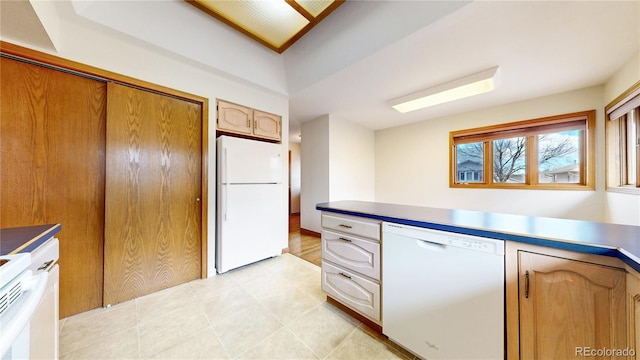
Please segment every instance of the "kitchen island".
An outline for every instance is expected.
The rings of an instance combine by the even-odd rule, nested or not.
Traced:
[[[516,242],[591,254],[617,257],[640,273],[640,226],[634,226],[603,223],[575,220],[492,213],[463,210],[423,207],[373,202],[353,201],[338,201],[317,204],[316,209],[323,211],[356,216],[400,224]]]
[[[323,212],[323,242],[350,249],[344,252],[345,258],[356,254],[353,241],[341,243],[325,235],[325,218],[345,217],[343,222],[333,218],[332,222],[347,228],[358,221],[379,221],[381,232],[378,257],[383,270],[376,289],[381,298],[372,297],[371,305],[380,305],[382,321],[376,324],[393,340],[419,356],[432,359],[445,358],[443,348],[455,349],[445,337],[437,339],[429,325],[440,312],[425,307],[425,303],[436,301],[440,293],[448,293],[448,300],[440,303],[451,309],[452,314],[460,313],[476,303],[484,293],[493,293],[494,299],[484,304],[500,304],[499,312],[493,311],[491,319],[504,316],[504,327],[501,320],[486,327],[494,334],[490,338],[501,337],[504,347],[494,344],[491,358],[526,359],[532,358],[577,358],[603,355],[636,359],[640,335],[640,227],[564,219],[558,219],[357,201],[340,201],[318,204],[316,208]],[[487,290],[460,296],[455,294],[469,286],[451,282],[451,290],[433,289],[427,285],[452,272],[474,274],[485,267],[469,265],[466,261],[459,262],[458,268],[443,269],[439,261],[450,248],[461,242],[468,249],[476,248],[493,251],[497,254],[503,248],[503,275],[494,272],[492,286],[483,286]],[[370,297],[358,298],[358,284],[348,284],[353,273],[349,267],[341,266],[337,276],[329,274],[339,254],[326,259],[323,245],[323,264],[328,263],[327,278],[323,267],[323,287],[332,301],[357,304],[366,303]],[[443,234],[441,245],[433,245],[438,235],[417,236],[418,247],[438,252],[433,262],[416,247],[398,252],[389,252],[401,240],[385,232],[398,227],[401,233],[410,227],[426,233],[435,231]],[[419,317],[419,327],[409,332],[414,337],[394,338],[391,327],[403,328],[402,322]],[[386,296],[391,293],[403,293],[395,297],[416,299],[416,288],[423,293],[421,302],[409,300],[410,306],[391,306]],[[486,311],[475,311],[463,317],[477,323],[487,322]],[[467,340],[456,343],[465,359],[474,353]],[[390,277],[391,267],[401,268],[402,277]],[[482,238],[500,241],[493,247],[487,247]],[[450,329],[438,328],[440,332],[455,334],[457,330],[453,324]],[[405,318],[398,324],[391,314],[402,313]],[[463,241],[466,236],[476,237],[468,242]],[[356,313],[368,314],[355,307]],[[359,259],[345,259],[345,264]],[[432,263],[433,270],[429,268],[425,263]]]
[[[44,225],[39,225],[0,229],[0,256],[19,253],[27,253],[32,251],[39,247],[46,241],[58,233],[61,229],[61,224],[46,224]]]

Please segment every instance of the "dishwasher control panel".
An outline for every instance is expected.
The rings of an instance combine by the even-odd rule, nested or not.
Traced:
[[[456,236],[447,236],[447,245],[455,246],[472,250],[485,252],[492,253],[496,253],[496,244],[494,243],[481,240],[464,238]]]
[[[500,256],[504,255],[504,241],[495,239],[474,236],[412,226],[389,223],[383,223],[383,233],[389,233],[414,238],[423,242],[428,243],[467,249],[472,251],[476,251],[494,254]]]

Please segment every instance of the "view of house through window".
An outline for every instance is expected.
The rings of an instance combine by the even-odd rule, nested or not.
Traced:
[[[568,189],[572,188],[593,189],[593,154],[588,151],[587,145],[594,142],[595,110],[540,119],[529,120],[495,126],[451,132],[451,187],[541,188],[550,189],[557,188]]]
[[[484,143],[478,141],[477,143],[463,144],[456,146],[456,158],[457,162],[456,164],[457,182],[484,182],[484,176],[483,172],[484,168]]]
[[[542,183],[580,183],[581,176],[580,155],[580,137],[584,135],[578,130],[567,131],[543,134],[538,136],[538,168],[540,169],[538,182]]]

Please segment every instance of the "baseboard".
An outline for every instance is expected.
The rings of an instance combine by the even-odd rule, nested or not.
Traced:
[[[327,295],[327,301],[341,310],[360,321],[365,324],[377,333],[382,334],[382,326],[376,323],[344,305],[338,301]]]
[[[321,237],[321,233],[320,233],[310,230],[302,228],[300,228],[300,234],[303,235],[319,237]]]
[[[289,249],[289,247],[285,247],[284,249],[283,247],[281,254],[285,254],[290,252]]]

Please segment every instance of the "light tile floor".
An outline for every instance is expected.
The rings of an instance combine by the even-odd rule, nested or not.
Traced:
[[[325,301],[325,297],[320,288],[320,267],[289,254],[284,255],[204,280],[197,280],[104,309],[97,309],[63,319],[60,323],[60,359],[68,359],[407,359],[411,356],[361,323]]]

